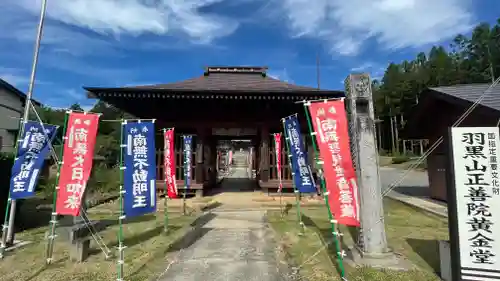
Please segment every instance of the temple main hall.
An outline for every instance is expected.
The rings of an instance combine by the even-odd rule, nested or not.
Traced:
[[[344,91],[320,89],[288,83],[268,76],[266,67],[236,66],[211,66],[206,68],[200,76],[173,83],[112,88],[106,87],[84,87],[90,99],[98,99],[142,119],[156,119],[157,137],[157,179],[162,190],[164,181],[163,164],[163,147],[162,128],[175,128],[176,171],[179,193],[183,192],[184,181],[182,135],[188,134],[193,135],[194,148],[192,154],[192,182],[190,190],[198,196],[202,196],[217,187],[219,176],[222,150],[234,149],[247,152],[248,180],[254,182],[256,187],[266,192],[278,189],[278,175],[272,133],[283,132],[282,118],[298,113],[301,126],[302,136],[307,148],[309,160],[315,173],[313,160],[314,154],[310,138],[306,137],[308,131],[302,101],[344,97]],[[288,159],[284,145],[281,154],[283,185],[285,190],[293,188]]]

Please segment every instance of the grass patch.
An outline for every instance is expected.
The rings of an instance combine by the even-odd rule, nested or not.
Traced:
[[[392,164],[399,164],[408,162],[410,159],[410,157],[409,156],[401,155],[400,156],[396,156],[392,158]]]
[[[387,270],[379,270],[363,267],[354,268],[345,265],[346,275],[349,281],[362,280],[409,281],[417,280],[422,281],[436,281],[440,279],[436,273],[439,269],[438,240],[448,239],[448,229],[446,219],[431,215],[390,199],[384,199],[386,230],[388,243],[395,253],[406,257],[420,269],[406,272],[399,272]],[[301,266],[300,273],[309,280],[321,281],[332,280],[341,280],[335,266],[336,262],[333,254],[335,251],[334,242],[325,250],[317,252],[325,245],[325,241],[332,241],[331,231],[326,208],[304,208],[303,210],[303,221],[308,226],[304,236],[298,236],[299,229],[294,208],[282,220],[278,211],[269,211],[269,220],[275,230],[292,263],[296,266]],[[352,244],[357,235],[356,229],[341,227],[344,236],[341,242],[343,248]]]
[[[17,239],[35,241],[35,243],[8,253],[1,262],[0,273],[0,280],[25,281],[31,280],[35,281],[65,281],[69,280],[76,281],[103,281],[116,280],[117,276],[116,257],[106,261],[102,252],[95,242],[91,241],[92,255],[84,263],[76,263],[69,261],[69,245],[61,238],[57,238],[54,248],[54,262],[46,268],[45,263],[46,240],[43,238],[49,226],[45,226],[20,233],[16,235]],[[147,215],[124,224],[124,244],[128,247],[124,250],[125,262],[125,280],[130,281],[146,280],[164,271],[167,261],[166,257],[169,245],[181,238],[187,226],[195,220],[197,216],[189,216],[171,215],[169,226],[171,231],[167,234],[163,234],[163,214],[159,213],[155,215]],[[107,228],[101,235],[110,250],[116,254],[118,226],[116,224]],[[92,219],[117,219],[114,217],[93,215]]]

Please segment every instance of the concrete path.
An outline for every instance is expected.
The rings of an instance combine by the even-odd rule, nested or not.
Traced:
[[[176,260],[159,280],[164,281],[271,281],[289,280],[282,276],[288,273],[278,271],[279,262],[277,259],[276,248],[271,230],[265,225],[265,211],[247,211],[243,212],[214,212],[215,218],[203,227],[205,234],[197,241],[189,247],[178,252]]]
[[[381,167],[380,172],[383,192],[387,190],[391,184],[397,184],[394,189],[387,194],[388,197],[419,208],[442,217],[448,217],[448,212],[447,206],[445,203],[430,199],[430,193],[427,173],[420,171],[411,171],[402,179],[404,174],[406,173],[406,170],[388,167]]]
[[[394,190],[398,192],[413,196],[422,196],[424,197],[430,195],[429,188],[429,184],[427,174],[426,172],[418,171],[411,171],[405,176],[403,180],[400,180],[406,172],[406,170],[389,167],[380,167],[380,173],[382,185],[383,190],[387,189],[391,184],[397,183],[396,187]]]
[[[165,281],[280,281],[291,280],[286,277],[289,272],[279,272],[280,264],[277,253],[277,249],[273,235],[265,220],[265,210],[245,211],[240,210],[232,211],[225,211],[213,211],[215,218],[202,227],[203,236],[189,247],[178,252],[175,261],[170,266],[164,275],[158,280]],[[236,152],[233,157],[235,162],[227,179],[222,182],[222,190],[248,189],[243,184],[249,184],[247,167],[241,163],[245,158],[245,154]],[[223,206],[215,210],[225,210]],[[239,182],[242,186],[233,186]]]

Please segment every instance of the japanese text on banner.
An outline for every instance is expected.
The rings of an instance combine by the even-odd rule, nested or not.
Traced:
[[[500,234],[500,204],[498,204],[500,198],[498,170],[498,158],[499,132],[498,128],[477,127],[473,128],[461,127],[452,129],[452,137],[454,166],[455,186],[457,213],[458,231],[461,271],[465,281],[467,275],[481,275],[486,277],[490,275],[500,276],[500,243],[496,239]]]
[[[184,169],[185,185],[188,189],[191,185],[191,178],[192,164],[191,160],[192,154],[192,136],[183,136],[184,154]]]
[[[133,217],[155,212],[156,208],[156,172],[155,149],[155,129],[153,121],[142,121],[140,122],[128,122],[123,125],[125,134],[124,139],[125,148],[124,159],[125,168],[124,173],[124,187],[125,191],[124,210],[125,216],[129,217]]]
[[[312,193],[317,192],[317,190],[310,166],[307,159],[307,155],[304,149],[304,145],[300,136],[300,128],[298,120],[296,116],[292,116],[285,119],[285,133],[289,146],[291,157],[291,161],[294,181],[297,188],[301,193]]]
[[[82,199],[91,172],[94,154],[94,149],[97,131],[99,116],[98,114],[70,112],[69,115],[63,150],[63,161],[60,171],[56,204],[56,213],[62,215],[66,215],[79,216]]]
[[[164,165],[165,179],[167,187],[167,196],[170,198],[177,198],[178,194],[177,192],[175,170],[175,155],[174,130],[173,128],[166,131],[164,137]]]
[[[277,175],[279,182],[279,187],[278,191],[280,192],[282,189],[282,181],[281,162],[281,135],[280,133],[276,133],[275,135],[274,133],[275,147],[275,153],[276,163]]]
[[[348,134],[346,114],[343,101],[329,101],[327,102],[313,102],[309,107],[311,117],[314,129],[316,133],[316,138],[319,148],[320,156],[324,163],[323,168],[323,174],[329,194],[329,203],[333,215],[339,224],[354,226],[360,226],[359,218],[358,193],[355,173],[352,164]]]
[[[23,135],[19,140],[17,155],[11,172],[10,187],[10,197],[13,199],[19,199],[31,197],[35,194],[35,187],[47,156],[50,150],[50,143],[52,142],[56,134],[58,127],[53,125],[43,125],[38,122],[29,121],[24,124]]]

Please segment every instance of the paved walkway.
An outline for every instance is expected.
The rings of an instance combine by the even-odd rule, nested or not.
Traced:
[[[290,280],[281,275],[287,275],[287,272],[280,272],[276,246],[274,237],[265,220],[265,210],[245,211],[240,210],[232,211],[213,211],[215,218],[202,227],[203,236],[189,247],[178,252],[177,257],[159,281],[273,281]],[[233,165],[230,175],[222,184],[227,185],[234,185],[234,181],[240,180],[241,184],[248,183],[248,172],[244,165]],[[235,190],[244,190],[245,186],[222,186],[222,189]],[[244,159],[245,155],[237,152],[234,156],[236,164]]]
[[[381,167],[380,169],[382,188],[385,192],[391,184],[396,184],[396,187],[387,194],[388,197],[402,202],[419,208],[442,217],[447,217],[448,215],[447,204],[430,199],[430,193],[427,173],[420,171],[412,171],[406,174],[403,180],[402,178],[406,171],[406,170],[388,167]]]
[[[272,231],[266,227],[264,211],[241,211],[239,212],[214,212],[215,218],[202,228],[206,233],[202,237],[188,248],[180,251],[175,261],[159,280],[164,281],[247,281],[273,281],[288,280],[279,273],[276,251]]]

